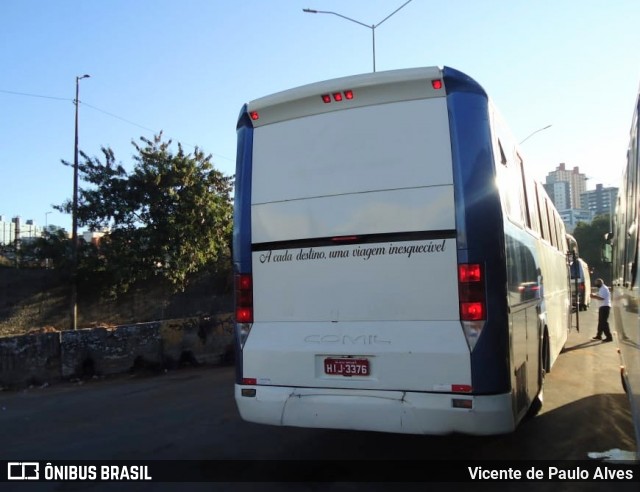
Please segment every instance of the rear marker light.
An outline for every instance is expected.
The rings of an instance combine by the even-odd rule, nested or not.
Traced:
[[[353,90],[346,90],[342,92],[337,92],[330,94],[325,94],[321,95],[321,100],[322,98],[323,103],[327,104],[332,103],[332,101],[338,102],[342,102],[346,99],[347,100],[352,100],[355,96]]]
[[[438,90],[442,89],[443,85],[442,80],[438,79],[437,79],[431,81],[433,89]]]
[[[460,384],[452,384],[451,387],[452,392],[459,393],[469,393],[472,391],[472,387],[470,385]]]
[[[254,119],[254,121],[259,119],[259,113],[256,111],[254,111],[250,113],[250,116],[253,121]]]
[[[350,242],[359,240],[358,236],[338,236],[340,237],[335,237],[331,238],[332,242]]]
[[[255,378],[243,378],[241,384],[246,385],[256,385],[257,383],[257,379]]]

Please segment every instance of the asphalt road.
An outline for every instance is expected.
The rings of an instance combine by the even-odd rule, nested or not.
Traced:
[[[588,460],[589,452],[605,452],[615,449],[632,451],[636,448],[628,401],[621,387],[616,344],[592,341],[597,313],[593,309],[580,315],[581,332],[571,331],[565,350],[546,379],[544,406],[538,416],[525,422],[512,434],[486,437],[452,436],[413,436],[360,432],[271,427],[243,422],[238,416],[233,397],[234,367],[192,368],[155,375],[143,374],[91,381],[59,384],[15,392],[0,392],[0,459],[16,461],[107,460],[446,460],[428,463],[426,467],[463,460]],[[210,484],[200,484],[203,490],[255,490],[257,484]],[[65,483],[45,490],[96,490],[112,485]],[[369,490],[373,488],[348,484],[333,484],[331,490]],[[282,490],[277,484],[263,485],[261,490]],[[160,490],[160,483],[150,488],[133,488],[137,490]],[[22,482],[11,490],[27,490]],[[588,484],[580,490],[598,490]],[[325,490],[317,485],[308,485],[313,490]],[[11,489],[0,483],[0,491]],[[116,485],[112,490],[122,490],[122,485]],[[292,484],[279,484],[288,490]],[[555,484],[552,490],[565,490]],[[624,489],[629,484],[615,484]]]

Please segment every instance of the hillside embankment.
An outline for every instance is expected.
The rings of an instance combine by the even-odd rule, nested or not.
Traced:
[[[205,274],[194,277],[185,292],[173,293],[157,282],[147,282],[136,286],[119,299],[107,299],[86,285],[78,291],[78,330],[72,330],[69,276],[53,270],[0,268],[0,388],[19,388],[28,385],[47,385],[57,381],[77,378],[106,376],[140,370],[160,370],[177,367],[181,365],[231,363],[233,359],[233,323],[228,279],[221,279]]]
[[[167,287],[158,282],[150,281],[135,286],[127,293],[114,300],[98,293],[91,285],[81,285],[78,291],[78,328],[105,327],[170,319],[215,316],[231,312],[231,284],[228,278],[220,278],[208,273],[203,273],[193,277],[185,291],[172,294]],[[69,274],[55,270],[0,267],[0,337],[27,333],[34,331],[62,331],[71,327],[70,289]]]

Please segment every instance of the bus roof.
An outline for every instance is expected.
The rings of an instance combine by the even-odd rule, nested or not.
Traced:
[[[280,92],[251,101],[247,106],[254,127],[314,114],[326,113],[343,109],[393,102],[445,96],[443,74],[443,69],[436,67],[424,67],[377,72],[338,78],[310,84]],[[425,84],[424,80],[439,80],[440,84]],[[391,86],[395,90],[388,90]],[[323,100],[323,96],[329,99]]]

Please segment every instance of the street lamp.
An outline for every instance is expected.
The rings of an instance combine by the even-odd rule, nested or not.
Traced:
[[[76,76],[76,95],[74,100],[75,110],[75,131],[74,154],[73,194],[72,202],[72,263],[71,296],[71,330],[77,330],[77,278],[78,256],[77,212],[78,206],[78,115],[79,93],[79,81],[85,78],[89,78],[91,75],[86,74],[81,76]]]
[[[523,140],[519,143],[521,144],[523,143],[531,137],[536,134],[551,127],[552,125],[550,124],[546,126],[535,131],[530,134]]]
[[[371,29],[372,33],[373,61],[373,72],[376,72],[375,49],[375,29],[403,8],[413,0],[407,0],[406,2],[382,20],[378,23],[370,26],[362,22],[332,11],[322,11],[306,8],[302,11],[306,13],[321,14],[332,14],[360,25],[365,27]]]

